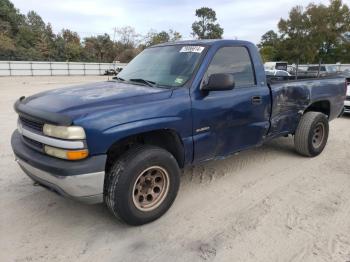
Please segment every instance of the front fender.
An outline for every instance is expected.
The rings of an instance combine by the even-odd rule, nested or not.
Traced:
[[[162,117],[146,119],[126,123],[115,126],[104,130],[99,134],[95,134],[94,139],[88,141],[88,147],[93,149],[94,154],[105,154],[108,150],[113,144],[126,138],[132,136],[143,133],[159,130],[171,130],[176,132],[179,136],[185,148],[186,153],[191,150],[188,149],[192,147],[192,136],[188,129],[191,125],[191,123],[186,123],[186,120],[180,117],[170,116],[168,117]]]
[[[184,145],[188,144],[192,144],[192,134],[191,103],[187,88],[181,88],[173,91],[173,96],[169,99],[164,99],[143,103],[128,104],[123,106],[117,106],[112,110],[105,111],[98,114],[92,114],[76,121],[75,125],[80,125],[85,128],[88,148],[91,155],[105,154],[112,145],[120,140],[134,135],[157,130],[172,130],[176,132],[182,140]]]

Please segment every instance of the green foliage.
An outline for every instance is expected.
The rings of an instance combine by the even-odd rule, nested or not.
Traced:
[[[349,7],[340,0],[331,0],[328,6],[321,4],[317,5],[313,4],[309,4],[305,10],[300,6],[292,8],[287,19],[281,19],[278,24],[279,34],[272,31],[267,32],[262,38],[258,46],[265,61],[274,61],[285,60],[291,63],[334,63],[339,62],[346,63],[350,63],[350,12]]]
[[[168,32],[164,31],[162,31],[158,33],[157,32],[152,30],[146,35],[145,40],[145,46],[143,47],[147,47],[150,46],[167,42],[172,42],[180,40],[182,37],[180,33],[170,29]]]
[[[108,34],[88,37],[81,39],[77,33],[65,28],[59,34],[54,34],[50,23],[46,24],[36,12],[32,11],[25,15],[21,14],[9,0],[0,0],[0,60],[33,60],[111,62],[117,60],[121,62],[128,62],[141,51],[149,46],[166,42],[179,40],[183,37],[179,32],[172,30],[157,32],[152,30],[143,38],[130,26],[115,29],[115,36],[112,40]],[[264,61],[287,61],[291,63],[333,63],[337,62],[350,63],[350,8],[340,0],[330,0],[329,5],[317,4],[310,4],[305,8],[296,5],[290,12],[288,18],[280,20],[278,24],[278,33],[271,30],[264,34],[258,46]],[[223,30],[218,23],[215,11],[207,7],[203,7],[195,11],[197,19],[192,25],[192,35],[199,39],[211,39],[222,38]]]
[[[122,62],[128,62],[147,46],[164,42],[177,40],[182,37],[178,32],[171,30],[158,33],[154,32],[146,37],[147,41],[141,45],[140,36],[132,27],[128,26],[115,29],[115,34],[118,38],[112,40],[108,34],[88,37],[81,39],[77,33],[67,29],[63,29],[58,34],[54,34],[50,23],[46,24],[36,12],[31,11],[26,15],[22,15],[9,0],[0,0],[0,60],[32,60],[55,61],[77,61],[100,62],[111,62],[116,60]]]
[[[19,12],[10,1],[6,0],[0,0],[0,32],[1,32],[11,37],[15,35],[18,31],[19,26],[20,26],[24,23],[24,19],[25,17],[19,13]]]
[[[200,19],[192,24],[192,34],[195,38],[202,39],[221,39],[224,31],[220,26],[218,23],[214,23],[217,21],[216,14],[216,12],[212,9],[207,7],[203,7],[201,8],[196,10],[195,14]]]
[[[96,36],[88,37],[81,39],[77,33],[65,28],[59,34],[54,34],[50,23],[46,24],[36,12],[31,11],[26,15],[22,15],[9,0],[0,0],[0,60],[32,60],[55,61],[78,61],[101,62],[111,62],[118,59],[122,62],[128,62],[141,51],[137,46],[139,36],[132,27],[125,27],[117,29],[118,39],[115,43],[108,34]]]
[[[128,62],[146,47],[162,43],[180,40],[182,37],[180,33],[174,30],[162,31],[161,32],[151,31],[142,39],[140,34],[137,33],[133,27],[127,26],[115,29],[114,36],[112,40],[108,34],[88,37],[81,39],[77,33],[67,29],[63,29],[57,34],[53,33],[52,27],[50,23],[46,24],[38,14],[34,11],[30,11],[25,15],[21,14],[9,0],[0,0],[0,60],[31,60],[54,61],[77,61],[100,62],[110,62],[115,61]],[[215,11],[209,8],[204,7],[196,10],[196,16],[200,19],[192,25],[194,35],[199,38],[221,38],[224,30],[216,22],[216,15]]]
[[[5,34],[4,33],[0,33],[0,52],[10,52],[15,50],[15,45],[13,39],[12,39]]]
[[[279,38],[277,34],[277,33],[272,30],[271,30],[267,32],[262,36],[260,44],[258,44],[263,61],[278,61],[279,59],[278,54],[279,56],[278,50],[279,52],[280,44]]]

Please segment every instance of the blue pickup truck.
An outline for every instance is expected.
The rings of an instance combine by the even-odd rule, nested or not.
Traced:
[[[161,44],[146,49],[127,65],[113,80],[48,91],[27,97],[22,97],[15,103],[14,107],[19,116],[17,129],[12,136],[12,146],[16,160],[25,173],[37,183],[61,195],[89,203],[104,202],[114,215],[130,225],[140,225],[157,219],[169,209],[177,195],[181,171],[185,166],[208,160],[222,158],[237,152],[258,146],[276,137],[294,135],[296,152],[308,157],[314,157],[322,152],[327,142],[330,121],[338,117],[342,112],[346,95],[346,81],[344,77],[325,78],[268,83],[260,56],[256,46],[249,42],[228,40],[201,40]]]

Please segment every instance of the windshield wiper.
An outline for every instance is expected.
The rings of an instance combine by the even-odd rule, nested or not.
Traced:
[[[133,79],[129,79],[128,81],[132,82],[136,82],[145,84],[151,87],[153,87],[157,84],[155,82],[139,78],[135,78]]]
[[[113,79],[121,81],[125,81],[126,80],[120,77],[116,76],[111,79]]]

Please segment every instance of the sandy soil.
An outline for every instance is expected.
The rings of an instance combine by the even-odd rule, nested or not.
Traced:
[[[282,138],[271,142],[260,148],[244,152],[227,159],[187,168],[182,176],[180,189],[177,200],[167,214],[157,221],[141,227],[129,227],[115,220],[103,205],[88,206],[64,199],[40,187],[34,187],[15,162],[10,146],[10,136],[16,125],[16,116],[11,105],[19,96],[32,94],[47,89],[83,82],[99,81],[107,77],[19,77],[15,78],[0,78],[0,186],[0,261],[270,261],[350,261],[350,116],[338,119],[331,123],[329,142],[323,154],[313,159],[302,157],[293,152],[293,138]]]

